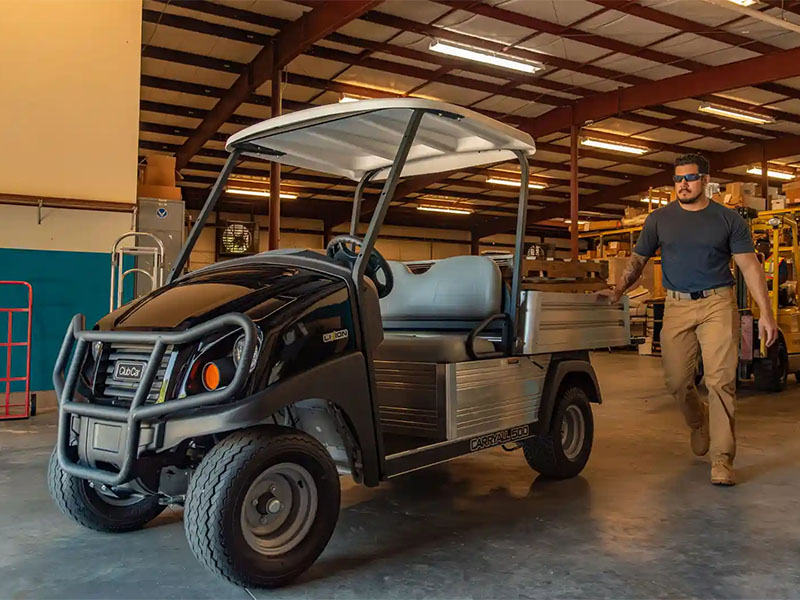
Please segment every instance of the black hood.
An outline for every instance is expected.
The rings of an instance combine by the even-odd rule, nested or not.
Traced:
[[[299,266],[268,264],[256,261],[235,260],[186,276],[114,311],[97,322],[100,330],[137,330],[184,329],[226,313],[240,312],[257,321],[267,317],[287,305],[303,299],[331,293],[346,286],[345,281],[338,276]]]

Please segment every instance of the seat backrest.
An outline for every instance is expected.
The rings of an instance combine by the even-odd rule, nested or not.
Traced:
[[[499,267],[489,258],[478,256],[460,256],[435,261],[425,273],[413,274],[402,262],[388,261],[395,281],[392,292],[381,300],[381,313],[384,324],[405,321],[480,321],[501,311],[502,297],[502,279]]]

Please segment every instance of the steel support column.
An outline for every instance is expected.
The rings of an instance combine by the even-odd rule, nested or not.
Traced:
[[[476,232],[471,232],[470,241],[470,255],[480,255],[480,237]]]
[[[768,168],[768,161],[766,145],[762,145],[761,170],[762,170],[761,179],[762,197],[764,197],[767,203],[766,208],[768,211],[770,207],[769,200],[769,191]]]
[[[281,178],[280,175],[280,163],[274,161],[270,163],[270,188],[269,211],[269,237],[268,250],[274,250],[279,248],[280,238],[280,210],[281,206],[280,195]],[[282,111],[282,103],[281,70],[277,69],[272,73],[271,88],[271,119],[281,115]]]
[[[570,128],[570,228],[571,256],[573,260],[577,260],[579,253],[578,222],[579,206],[578,175],[578,138],[580,127],[573,123]]]

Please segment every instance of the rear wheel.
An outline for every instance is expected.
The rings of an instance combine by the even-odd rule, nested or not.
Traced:
[[[754,361],[754,372],[755,384],[758,390],[769,392],[779,392],[785,388],[788,378],[789,370],[787,349],[783,337],[779,338],[768,351],[767,357]]]
[[[131,495],[127,497],[116,497],[110,492],[104,493],[95,485],[86,480],[77,478],[67,473],[60,467],[55,449],[51,456],[48,471],[48,483],[51,495],[59,509],[66,515],[85,527],[99,531],[117,533],[139,529],[160,514],[166,506],[159,504],[157,496]]]
[[[340,492],[338,472],[326,449],[310,435],[283,427],[265,427],[232,434],[212,449],[199,466],[190,484],[186,500],[184,520],[187,537],[192,552],[207,568],[229,581],[246,586],[279,587],[297,577],[313,563],[328,543],[338,519]]]
[[[547,477],[558,479],[570,478],[579,474],[585,466],[591,452],[593,437],[593,420],[589,399],[585,391],[577,386],[566,386],[559,392],[549,431],[545,434],[530,438],[522,442],[524,455],[530,467]]]

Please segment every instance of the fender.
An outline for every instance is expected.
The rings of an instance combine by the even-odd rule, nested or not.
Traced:
[[[373,413],[365,357],[361,352],[356,352],[321,364],[303,373],[270,386],[244,399],[225,405],[202,410],[184,417],[174,417],[165,422],[162,449],[171,448],[188,438],[243,429],[268,420],[277,411],[285,407],[307,399],[320,399],[334,404],[344,416],[350,435],[344,441],[351,457],[357,449],[362,461],[363,483],[368,486],[376,486],[379,482],[379,459],[376,440],[376,426],[373,420]]]
[[[537,433],[544,434],[549,430],[558,391],[565,378],[572,376],[576,376],[586,384],[589,401],[596,403],[602,403],[602,398],[596,375],[588,357],[588,353],[572,353],[564,357],[554,356],[549,366],[545,381]]]

